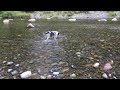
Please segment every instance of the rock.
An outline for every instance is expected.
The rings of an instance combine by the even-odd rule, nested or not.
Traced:
[[[20,55],[21,54],[17,54],[18,58]]]
[[[12,60],[11,62],[7,62],[7,65],[12,65],[13,64]]]
[[[21,65],[19,64],[14,65],[17,67],[18,67]]]
[[[111,21],[118,21],[117,18],[113,18]]]
[[[64,73],[69,71],[69,68],[65,68],[60,72]]]
[[[44,76],[40,76],[41,79],[46,79],[46,77]]]
[[[12,19],[7,19],[10,20],[14,20]]]
[[[104,42],[106,40],[103,39],[101,40],[100,41],[100,42]]]
[[[0,74],[0,79],[4,79],[6,77],[1,75]]]
[[[95,63],[94,65],[93,63],[93,67],[98,68],[100,64],[99,63]]]
[[[56,63],[52,63],[51,66],[55,66],[59,64]]]
[[[106,63],[104,66],[103,70],[106,71],[110,70],[111,68],[112,70],[112,67],[110,63]]]
[[[8,61],[4,61],[2,63],[4,64]]]
[[[101,20],[97,20],[100,21],[108,21],[105,19],[99,19]]]
[[[52,18],[47,18],[47,20],[50,20]]]
[[[68,21],[76,21],[76,19],[68,19]]]
[[[33,19],[30,19],[27,21],[31,22],[35,22],[37,20]]]
[[[13,72],[10,73],[13,75],[14,75],[18,73],[15,69]]]
[[[52,75],[48,75],[47,78],[48,79],[52,79]]]
[[[9,24],[10,21],[8,19],[4,19],[6,20],[3,20],[4,25],[5,24]]]
[[[59,65],[62,65],[66,63],[62,61],[61,61],[60,60]]]
[[[71,74],[70,76],[71,78],[75,78],[76,76],[76,74]]]
[[[16,60],[18,58],[16,57],[12,58]]]
[[[29,28],[34,28],[34,25],[31,23],[30,23],[26,26]]]
[[[79,57],[81,57],[81,55],[76,55]]]
[[[14,69],[8,69],[7,73],[8,72],[10,72]]]
[[[113,79],[117,79],[114,75],[113,78]]]
[[[25,79],[31,76],[32,75],[31,71],[27,71],[25,72],[24,72],[21,74],[20,75],[21,78]]]
[[[77,55],[82,53],[80,53],[80,52],[76,52]]]
[[[32,60],[28,63],[32,64],[34,61]]]
[[[89,57],[90,60],[95,59],[93,57]]]
[[[59,75],[59,72],[53,72],[53,75]]]
[[[103,78],[108,79],[108,77],[106,73],[105,72],[102,76]]]
[[[108,76],[111,77],[113,75],[109,74]]]

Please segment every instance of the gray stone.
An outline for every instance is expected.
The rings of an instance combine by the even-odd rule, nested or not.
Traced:
[[[14,69],[8,69],[7,73],[8,72],[10,72]]]
[[[53,72],[53,75],[59,75],[59,72]]]
[[[52,79],[52,75],[48,75],[47,78],[48,79]]]
[[[4,64],[8,61],[3,61],[3,65]]]
[[[14,65],[17,67],[18,67],[21,65],[19,64]]]
[[[7,65],[12,65],[13,64],[12,60],[11,62],[7,62]]]
[[[108,79],[108,77],[106,73],[105,72],[102,76],[103,78]]]
[[[14,70],[14,71],[10,73],[13,75],[14,75],[18,73],[18,71]]]
[[[74,73],[70,75],[71,78],[75,78],[76,77],[76,73],[75,75]]]
[[[46,79],[46,77],[41,75],[40,78],[42,79]]]
[[[56,63],[52,63],[51,66],[55,66],[59,64]]]

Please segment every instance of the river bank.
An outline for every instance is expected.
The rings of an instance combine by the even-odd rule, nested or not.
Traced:
[[[119,19],[120,17],[120,12],[118,11],[114,12],[102,11],[85,11],[87,12],[83,11],[84,12],[80,11],[72,11],[74,12],[70,11],[54,11],[56,12],[52,11],[36,11],[31,14],[31,18],[42,19],[48,18],[59,19],[67,19],[71,18],[78,19],[104,19],[102,18],[108,19],[115,18]]]

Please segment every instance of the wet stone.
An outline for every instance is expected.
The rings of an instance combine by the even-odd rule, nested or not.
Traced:
[[[2,63],[4,64],[8,61],[4,61]]]
[[[19,72],[15,70],[12,72],[10,73],[13,75],[15,75]]]
[[[34,61],[32,60],[28,63],[32,64]]]
[[[59,64],[56,63],[52,63],[51,66],[55,66]]]
[[[42,79],[46,79],[46,77],[41,75],[40,78]]]
[[[21,65],[19,64],[14,65],[17,67],[18,67]]]
[[[12,62],[8,62],[7,65],[12,65],[14,63]]]
[[[47,78],[48,79],[52,79],[52,75],[48,75]]]
[[[75,75],[74,73],[70,75],[70,78],[75,78],[76,77],[76,73]]]
[[[8,69],[7,73],[8,71],[8,73],[12,71],[14,69]]]

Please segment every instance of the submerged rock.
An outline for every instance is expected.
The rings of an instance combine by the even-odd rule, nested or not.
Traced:
[[[8,72],[10,72],[14,69],[8,69],[7,73]]]
[[[100,64],[99,63],[95,63],[94,65],[93,63],[93,67],[98,68]]]
[[[34,28],[34,25],[31,23],[30,23],[26,26],[29,28]]]
[[[108,77],[106,73],[105,72],[102,76],[103,78],[108,79]]]
[[[14,71],[10,73],[13,75],[14,75],[18,73],[18,71],[14,70]]]
[[[33,19],[30,19],[27,21],[31,22],[35,22],[37,20]]]
[[[12,60],[11,62],[8,62],[7,65],[12,65],[13,64]]]
[[[70,75],[71,78],[75,78],[76,77],[76,73],[75,75],[74,73]]]
[[[40,76],[41,79],[46,79],[46,77],[44,76]]]
[[[112,67],[110,63],[106,63],[104,66],[103,70],[106,71],[110,70],[111,68],[112,70]]]
[[[21,78],[25,79],[31,76],[32,75],[31,71],[27,71],[25,72],[24,72],[21,74],[20,75]]]
[[[53,72],[53,75],[59,75],[59,72]]]

